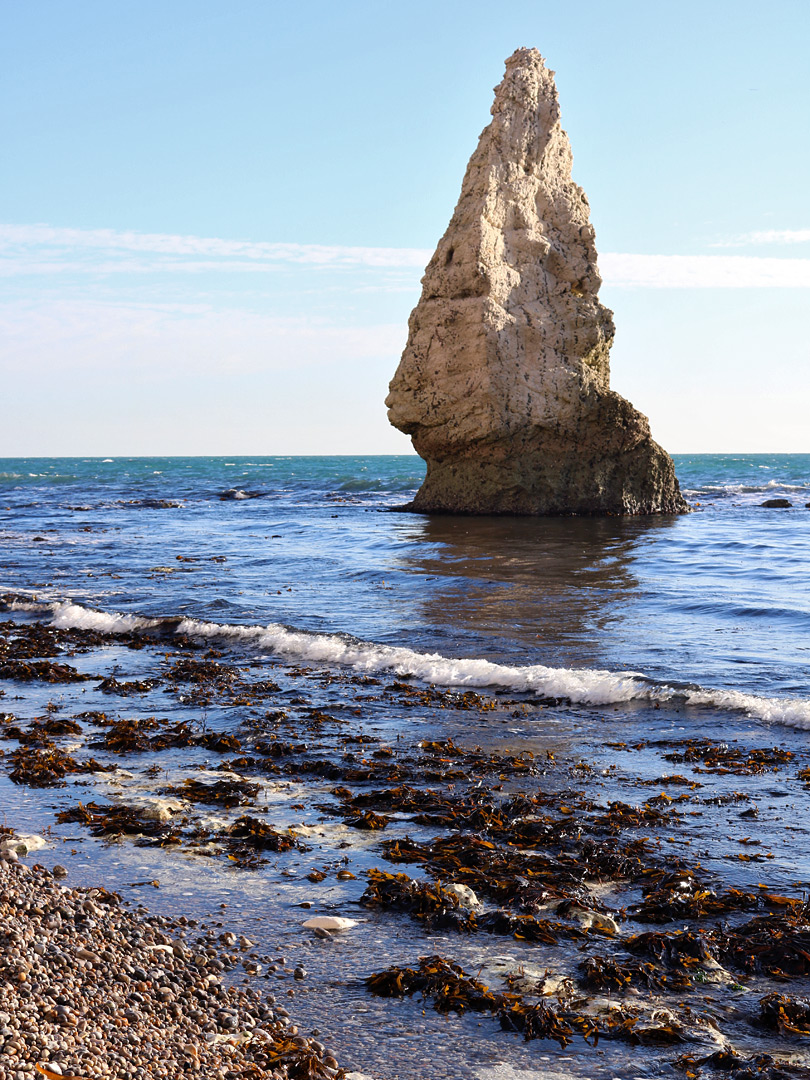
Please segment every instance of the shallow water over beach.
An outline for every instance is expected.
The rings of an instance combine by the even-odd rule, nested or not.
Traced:
[[[0,539],[8,620],[23,628],[41,624],[67,634],[98,632],[98,639],[72,640],[54,660],[98,679],[55,684],[6,671],[0,708],[26,730],[48,718],[105,712],[110,722],[155,717],[159,727],[186,722],[197,740],[212,731],[238,737],[242,751],[215,750],[198,741],[162,751],[111,749],[109,726],[84,717],[76,734],[53,737],[58,748],[119,770],[66,776],[64,786],[41,788],[0,779],[5,819],[23,831],[51,831],[48,857],[67,865],[75,883],[101,883],[166,910],[218,916],[230,928],[260,938],[263,952],[293,955],[309,972],[300,986],[283,968],[266,981],[277,995],[294,989],[290,1010],[300,1022],[327,1032],[342,1064],[379,1077],[651,1076],[669,1074],[675,1056],[729,1041],[742,1052],[784,1052],[786,1043],[751,1024],[752,1002],[782,985],[760,971],[747,986],[744,972],[700,989],[721,1036],[708,1027],[680,1045],[640,1049],[619,1040],[527,1043],[482,1014],[440,1015],[425,1001],[374,998],[360,980],[393,964],[415,967],[420,956],[444,954],[501,991],[503,974],[523,965],[577,978],[583,953],[621,953],[621,941],[652,928],[628,909],[640,902],[641,885],[588,879],[589,896],[617,914],[619,939],[591,934],[555,945],[423,926],[405,914],[358,905],[373,868],[425,880],[426,863],[392,864],[381,841],[407,837],[424,845],[448,831],[395,808],[380,832],[346,825],[344,786],[356,797],[407,783],[441,791],[452,802],[468,784],[452,774],[454,745],[508,761],[523,754],[529,771],[459,764],[496,802],[517,793],[554,795],[554,815],[619,844],[646,837],[650,864],[698,866],[711,887],[800,897],[810,887],[803,769],[810,765],[808,528],[810,524],[810,456],[679,459],[678,471],[695,513],[674,519],[427,519],[395,511],[419,482],[422,464],[414,458],[79,461],[4,461]],[[261,786],[242,808],[184,802],[180,843],[146,843],[132,834],[94,836],[85,822],[56,823],[54,815],[82,804],[131,805],[195,777],[206,784],[233,773]],[[303,845],[252,867],[216,848],[220,834],[246,812],[296,834]],[[248,683],[273,681],[278,689],[200,694],[195,683],[170,676],[186,637],[193,657],[236,669]],[[302,930],[301,902],[361,921],[327,943]],[[262,737],[308,748],[277,759],[281,773],[255,771],[256,744]],[[649,809],[641,822],[615,821],[615,803]],[[759,503],[783,495],[793,502],[791,510],[765,510]],[[147,643],[132,649],[120,635],[144,633]],[[788,991],[807,992],[801,977]]]

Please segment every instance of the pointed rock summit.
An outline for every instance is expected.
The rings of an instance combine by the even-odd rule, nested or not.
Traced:
[[[392,425],[412,436],[414,448],[427,462],[427,476],[410,509],[426,512],[537,514],[634,514],[685,512],[671,457],[652,440],[647,419],[609,388],[609,352],[614,333],[612,313],[597,300],[600,278],[587,197],[571,178],[572,153],[561,124],[554,77],[536,49],[519,49],[507,60],[504,81],[496,88],[492,116],[469,163],[453,217],[424,274],[421,299],[410,317],[408,341],[386,400]]]

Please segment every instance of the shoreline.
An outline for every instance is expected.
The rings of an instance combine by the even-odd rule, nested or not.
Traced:
[[[309,1079],[343,1075],[271,1000],[252,1026],[269,1034],[226,1049],[257,1000],[234,986],[236,1025],[217,1025],[229,979],[252,977],[243,960],[267,965],[262,975],[295,998],[295,1011],[313,1037],[327,1025],[340,1057],[381,1079],[414,1080],[422,1076],[483,1080],[563,1062],[571,1077],[625,1076],[643,1043],[646,1065],[663,1075],[680,1061],[710,1077],[713,1053],[734,1053],[740,1077],[764,1054],[788,1055],[784,1075],[810,1077],[805,1055],[786,1048],[773,1014],[778,995],[784,1009],[799,1010],[810,971],[803,958],[810,921],[801,833],[785,815],[806,805],[810,755],[800,732],[783,728],[778,747],[767,725],[716,715],[711,738],[696,733],[702,711],[577,707],[522,694],[447,690],[401,676],[383,680],[325,663],[304,668],[238,645],[220,652],[207,640],[48,626],[22,611],[3,625],[7,687],[0,736],[7,743],[1,790],[22,796],[7,803],[9,819],[75,849],[61,856],[85,885],[102,879],[110,889],[164,883],[153,916],[102,901],[103,890],[73,889],[78,906],[89,897],[101,937],[116,917],[151,987],[136,986],[133,1010],[145,1024],[168,1008],[154,996],[164,989],[181,1001],[173,974],[150,977],[155,954],[175,966],[174,937],[201,955],[189,993],[203,1017],[189,1016],[213,1062],[199,1065],[205,1076],[281,1077],[276,1062],[261,1063],[283,1039],[310,1057]],[[105,1072],[76,1059],[64,1066],[87,1080],[142,1080],[133,1061]],[[300,938],[310,918],[353,922],[350,933]],[[194,1074],[203,1051],[165,1067],[153,1055],[151,1076]],[[41,867],[29,878],[52,897],[39,922],[66,893]],[[274,948],[306,963],[307,979],[274,968]],[[257,955],[217,939],[231,930],[253,935]],[[106,1019],[114,1044],[132,1048],[127,1028]],[[5,866],[2,874],[21,887],[31,875]],[[80,957],[76,971],[91,980],[95,962]],[[106,963],[101,940],[81,945]],[[75,954],[62,943],[57,975]],[[174,913],[192,911],[207,925],[200,928]],[[237,901],[227,916],[214,910],[222,899]],[[299,1080],[295,1061],[285,1064],[287,1080]],[[117,1011],[133,1008],[131,989]],[[25,797],[40,818],[25,815]],[[490,1071],[493,1060],[514,1072]]]

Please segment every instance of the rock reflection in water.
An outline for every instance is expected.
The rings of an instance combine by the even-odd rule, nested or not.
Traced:
[[[409,525],[411,548],[399,561],[399,569],[415,574],[446,579],[445,587],[424,593],[425,621],[469,633],[486,635],[493,643],[489,659],[514,662],[596,666],[605,664],[604,644],[612,625],[618,626],[640,589],[632,567],[640,548],[656,533],[670,528],[678,519],[532,518],[434,516]]]

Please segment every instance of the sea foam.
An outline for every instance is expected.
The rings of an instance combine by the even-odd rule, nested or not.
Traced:
[[[183,634],[197,639],[239,642],[283,658],[330,666],[343,666],[365,674],[388,673],[416,678],[426,683],[458,689],[485,689],[532,693],[543,698],[595,706],[631,702],[674,703],[743,713],[758,720],[810,730],[810,698],[766,697],[734,690],[671,685],[632,671],[616,672],[601,669],[553,667],[542,665],[509,666],[480,658],[458,658],[358,640],[342,633],[324,634],[299,630],[279,624],[239,625],[203,621],[180,616],[160,618],[94,610],[72,602],[41,602],[16,599],[7,604],[8,609],[50,613],[53,627],[88,629],[110,633],[153,630]]]

